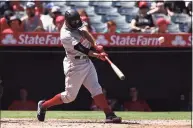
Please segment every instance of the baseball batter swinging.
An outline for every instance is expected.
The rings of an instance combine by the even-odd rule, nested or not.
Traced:
[[[121,121],[121,117],[117,117],[108,105],[105,97],[102,91],[100,84],[98,83],[98,79],[96,71],[94,66],[92,62],[89,58],[88,56],[95,57],[104,61],[105,61],[105,56],[108,56],[107,55],[104,51],[102,46],[98,45],[96,45],[95,41],[91,34],[85,29],[84,28],[83,22],[81,21],[80,16],[76,10],[71,9],[65,12],[65,22],[61,30],[60,34],[60,38],[64,48],[65,48],[66,52],[66,57],[64,58],[63,65],[65,77],[65,91],[59,94],[58,94],[49,100],[46,101],[44,100],[39,101],[38,104],[37,117],[39,121],[44,121],[46,112],[47,109],[53,106],[65,103],[69,103],[75,100],[81,86],[82,85],[83,85],[87,88],[95,102],[104,112],[106,116],[106,118],[105,122],[108,123],[120,123]],[[89,48],[94,47],[95,49],[94,51]]]

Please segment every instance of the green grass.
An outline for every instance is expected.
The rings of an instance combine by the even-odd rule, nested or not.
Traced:
[[[141,119],[154,120],[158,119],[169,120],[190,120],[191,118],[191,112],[116,112],[117,115],[122,117],[125,120],[133,119],[134,120]],[[103,112],[95,111],[48,111],[46,117],[46,118],[63,119],[104,119],[104,115]],[[34,111],[1,111],[1,118],[36,118],[36,112]]]

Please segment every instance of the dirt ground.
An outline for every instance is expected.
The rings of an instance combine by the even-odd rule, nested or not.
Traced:
[[[124,120],[122,124],[106,124],[101,120],[77,120],[71,119],[67,120],[59,119],[48,119],[44,122],[40,122],[35,119],[11,119],[5,118],[7,119],[1,119],[0,124],[1,122],[1,128],[191,128],[191,121],[189,120]]]

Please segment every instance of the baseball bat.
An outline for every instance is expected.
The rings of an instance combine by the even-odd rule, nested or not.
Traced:
[[[108,62],[118,77],[122,80],[126,79],[125,78],[125,76],[124,75],[118,67],[106,56],[105,57],[105,58]]]

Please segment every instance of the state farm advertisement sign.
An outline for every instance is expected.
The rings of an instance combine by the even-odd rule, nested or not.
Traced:
[[[97,44],[99,44],[103,45],[107,47],[191,47],[192,39],[192,38],[191,34],[117,34],[113,35],[105,34],[107,35],[100,34],[95,35],[95,36]],[[158,37],[164,37],[164,42],[160,42],[158,39],[160,38]]]
[[[191,47],[192,39],[192,38],[191,34],[93,34],[96,40],[97,44],[100,44],[106,47]],[[59,33],[18,33],[14,34],[1,34],[0,39],[0,46],[39,46],[58,47],[62,47],[62,44],[59,37]],[[160,37],[164,37],[165,41],[161,42],[157,39]]]
[[[1,43],[0,45],[9,46],[57,46],[55,47],[61,46],[61,42],[59,36],[59,34],[57,33],[53,34],[37,33],[19,33],[15,34],[6,34],[2,35],[1,39],[2,37]]]

